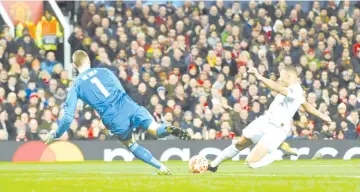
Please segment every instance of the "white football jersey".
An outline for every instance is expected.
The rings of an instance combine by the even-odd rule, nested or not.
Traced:
[[[288,87],[288,94],[289,95],[285,96],[281,94],[277,94],[274,100],[270,105],[269,109],[265,115],[269,118],[269,122],[276,125],[277,126],[284,129],[289,130],[291,126],[291,122],[294,115],[296,113],[302,103],[303,105],[304,101],[305,103],[304,92],[299,83],[298,83]]]

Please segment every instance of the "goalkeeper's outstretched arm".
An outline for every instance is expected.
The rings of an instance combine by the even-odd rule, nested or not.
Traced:
[[[70,125],[73,120],[78,98],[76,88],[75,90],[75,86],[69,90],[69,91],[64,107],[64,113],[63,117],[60,121],[58,129],[55,131],[53,130],[49,132],[46,136],[44,140],[45,144],[49,145],[50,144],[63,135],[63,133],[69,129]]]
[[[67,97],[64,107],[64,113],[63,117],[60,121],[59,126],[54,135],[55,138],[58,138],[62,136],[64,132],[68,130],[73,120],[78,98],[77,96],[77,92],[75,86],[73,86],[69,91]]]

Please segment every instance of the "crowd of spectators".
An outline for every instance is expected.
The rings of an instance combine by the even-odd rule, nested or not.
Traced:
[[[301,2],[290,7],[285,1],[273,2],[266,0],[262,3],[250,1],[247,8],[243,9],[240,3],[235,2],[225,7],[222,0],[218,0],[210,7],[201,1],[197,2],[185,1],[183,7],[174,7],[170,2],[165,5],[145,5],[138,1],[130,8],[122,0],[99,6],[91,2],[81,1],[77,15],[78,21],[69,40],[73,51],[80,49],[88,53],[92,62],[92,67],[108,68],[116,74],[131,98],[139,104],[146,107],[158,123],[163,122],[187,129],[195,140],[229,139],[242,135],[242,130],[252,121],[265,112],[276,94],[265,87],[252,76],[247,74],[248,66],[256,66],[262,75],[274,80],[278,78],[280,70],[286,66],[295,66],[300,75],[299,80],[306,91],[305,95],[308,102],[334,120],[330,125],[325,124],[319,119],[310,114],[306,114],[301,107],[294,117],[293,126],[288,135],[291,139],[358,139],[360,132],[359,115],[360,101],[360,4],[346,0],[342,2],[329,1],[323,7],[319,1],[313,1],[311,10],[303,11]],[[61,63],[57,62],[54,52],[44,50],[36,45],[32,37],[25,32],[23,36],[13,39],[5,27],[0,45],[0,140],[11,140],[24,141],[41,139],[48,131],[57,127],[62,114],[62,107],[68,88],[72,83]],[[96,112],[83,103],[79,101],[75,118],[68,131],[61,139],[65,140],[82,139],[95,139],[104,140],[110,138],[105,128]],[[134,132],[136,139],[156,139],[137,128]]]

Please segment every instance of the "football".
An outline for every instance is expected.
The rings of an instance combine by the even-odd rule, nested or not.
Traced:
[[[193,173],[201,173],[205,172],[208,168],[208,161],[205,157],[198,155],[194,155],[189,161],[188,168],[189,166],[189,171]]]

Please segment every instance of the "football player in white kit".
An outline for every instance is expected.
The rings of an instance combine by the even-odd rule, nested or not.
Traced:
[[[270,89],[278,93],[266,113],[255,120],[246,127],[243,131],[243,135],[231,145],[221,152],[214,161],[212,161],[208,167],[208,171],[216,172],[219,165],[225,160],[234,157],[243,149],[253,144],[256,144],[244,162],[251,168],[257,168],[265,166],[271,163],[275,160],[275,153],[273,153],[284,141],[288,132],[290,131],[292,118],[299,108],[301,104],[307,112],[320,118],[327,123],[331,122],[330,117],[320,112],[306,101],[304,97],[304,92],[298,81],[298,74],[295,67],[286,67],[281,72],[277,83],[260,75],[256,68],[250,68],[248,72],[253,75]]]

